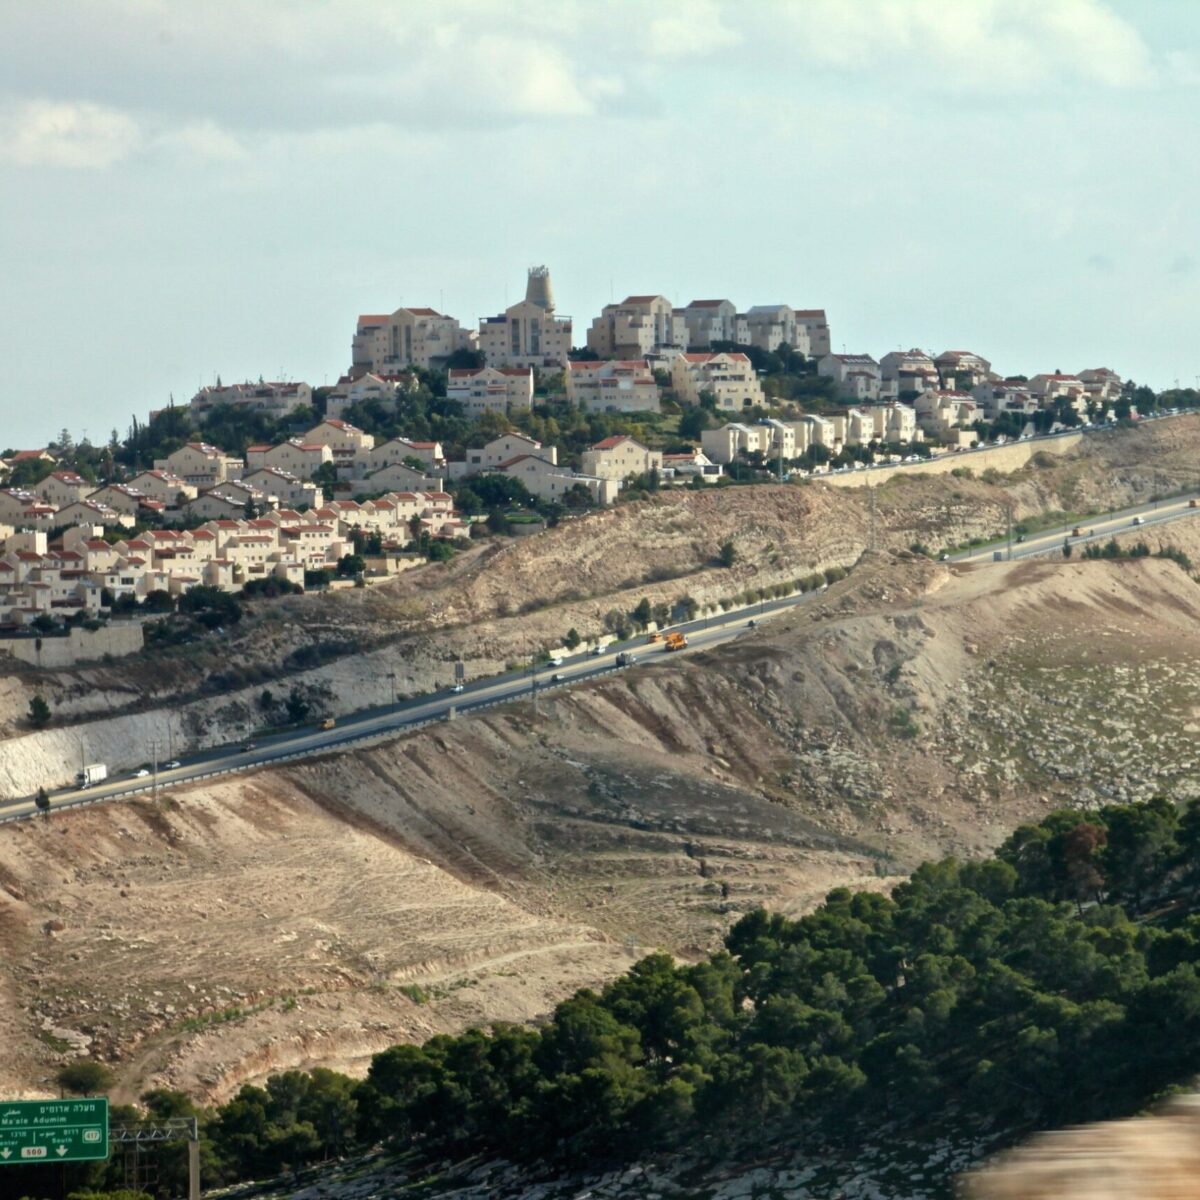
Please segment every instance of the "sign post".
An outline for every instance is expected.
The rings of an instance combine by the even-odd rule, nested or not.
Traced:
[[[65,1162],[103,1160],[109,1158],[109,1111],[107,1098],[0,1102],[0,1165],[29,1165],[35,1162]]]

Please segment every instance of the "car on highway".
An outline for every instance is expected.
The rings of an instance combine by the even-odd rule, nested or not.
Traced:
[[[559,683],[564,680],[564,676],[560,673],[556,673],[552,674],[550,682],[553,683]]]
[[[549,659],[548,665],[555,667],[563,666],[563,660],[561,656],[556,656]]]
[[[144,767],[141,767],[130,773],[133,778],[143,778],[150,775],[150,770]]]
[[[169,770],[178,769],[181,765],[180,761],[176,759],[173,759],[164,764],[164,769]]]
[[[1144,524],[1144,518],[1139,515],[1133,517],[1131,524],[1136,526]]]
[[[598,645],[589,652],[593,656],[601,656],[604,652],[604,647]]]
[[[464,685],[461,683],[456,683],[450,688],[451,694],[461,694],[464,690]]]
[[[247,741],[242,747],[242,752],[246,753],[254,751],[258,747],[254,741]]]

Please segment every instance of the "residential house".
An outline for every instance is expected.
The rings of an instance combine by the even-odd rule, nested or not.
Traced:
[[[292,439],[274,446],[264,444],[247,447],[246,464],[248,472],[271,468],[283,471],[304,480],[311,480],[323,465],[334,463],[334,451],[325,443],[297,439]]]
[[[133,516],[87,498],[59,508],[54,519],[56,525],[121,526],[132,526],[135,522]]]
[[[32,490],[47,503],[59,507],[83,499],[95,489],[95,483],[86,480],[75,472],[67,471],[56,471],[47,476],[34,486]]]
[[[870,356],[863,354],[837,354],[829,353],[818,361],[818,374],[833,379],[841,395],[852,400],[879,400],[881,393],[881,365]]]
[[[990,362],[973,352],[960,350],[946,350],[934,360],[943,388],[954,390],[972,390],[992,378]]]
[[[177,510],[181,504],[198,495],[198,488],[167,470],[152,469],[140,473],[129,480],[129,486],[134,487],[148,497],[163,503],[167,510]]]
[[[156,460],[154,464],[155,469],[168,472],[199,488],[206,488],[240,476],[244,462],[206,443],[189,443],[161,460]]]
[[[1077,376],[1058,372],[1034,375],[1029,381],[1030,392],[1044,408],[1061,399],[1069,401],[1074,411],[1081,416],[1086,416],[1088,397],[1088,390],[1084,381]]]
[[[879,363],[880,374],[883,380],[895,381],[897,393],[901,395],[907,392],[912,393],[940,389],[941,381],[936,364],[928,353],[918,348],[905,351],[894,351],[884,356]]]
[[[557,466],[557,448],[552,446],[543,448],[540,442],[521,433],[509,432],[493,439],[481,448],[467,448],[464,462],[449,462],[447,466],[451,479],[498,470],[501,464],[518,456],[532,454],[548,460]]]
[[[529,269],[525,299],[507,308],[503,314],[482,320],[479,328],[478,347],[490,368],[559,368],[566,365],[572,344],[572,321],[570,317],[556,317],[549,271],[544,265]]]
[[[395,412],[398,396],[416,387],[416,377],[410,372],[387,375],[368,372],[356,378],[346,375],[339,378],[338,382],[326,397],[326,417],[344,419],[346,411],[354,405],[371,402],[377,404],[384,413]]]
[[[1123,382],[1120,376],[1109,368],[1084,369],[1077,374],[1084,385],[1087,400],[1097,406],[1104,408],[1116,403],[1121,397]]]
[[[706,392],[714,397],[717,408],[741,413],[747,407],[766,404],[760,382],[747,356],[739,351],[714,353],[684,353],[676,356],[672,363],[672,383],[679,401],[698,405]]]
[[[370,453],[361,460],[366,471],[375,471],[394,464],[401,464],[410,459],[420,462],[428,473],[444,469],[446,464],[442,443],[435,441],[416,441],[399,437],[391,439],[372,449]]]
[[[55,525],[58,511],[56,506],[45,502],[32,492],[24,489],[11,488],[0,490],[0,520],[18,530],[35,529],[49,529]]]
[[[766,425],[732,422],[714,430],[704,430],[701,434],[702,450],[711,462],[719,464],[728,464],[757,453],[765,458],[770,454],[774,430]]]
[[[453,368],[448,372],[447,399],[461,403],[467,416],[475,417],[487,412],[506,413],[514,409],[530,408],[534,392],[534,375],[532,367],[495,367],[490,365],[482,368]]]
[[[395,491],[404,492],[415,492],[427,489],[440,490],[440,479],[429,476],[401,462],[391,464],[369,474],[362,481],[361,490],[368,492],[390,493]]]
[[[90,492],[88,498],[95,502],[132,517],[153,513],[157,515],[162,513],[162,502],[156,502],[138,489],[128,484],[113,483],[105,485]]]
[[[302,509],[316,507],[322,500],[321,488],[310,480],[298,478],[295,474],[276,467],[266,466],[244,473],[242,483],[261,492],[264,496],[291,509]]]
[[[661,471],[664,457],[660,451],[652,450],[633,438],[625,435],[618,435],[603,439],[581,454],[581,474],[607,479],[624,480],[629,477],[647,474],[652,471]]]
[[[688,344],[687,326],[683,316],[677,315],[670,302],[662,295],[628,296],[622,303],[605,306],[600,316],[595,318],[587,334],[587,346],[602,358],[639,359],[665,348],[686,349]]]
[[[663,453],[662,473],[664,482],[691,482],[695,477],[704,483],[714,482],[723,475],[723,466],[713,462],[701,449],[694,449],[688,452]]]
[[[374,436],[366,433],[354,425],[337,418],[327,418],[303,435],[303,441],[307,444],[322,444],[328,446],[332,452],[335,465],[353,461],[357,457],[374,448],[375,442]]]
[[[566,391],[569,399],[580,407],[592,410],[611,410],[623,412],[643,411],[660,412],[660,392],[650,365],[645,359],[627,360],[611,359],[599,361],[569,361],[566,373]]]
[[[354,378],[370,373],[384,376],[397,374],[412,366],[428,369],[442,364],[454,351],[472,348],[473,336],[461,329],[458,320],[427,307],[397,309],[392,314],[364,315],[359,317],[352,345],[352,364],[349,374]]]
[[[969,445],[977,436],[970,428],[980,417],[978,404],[969,394],[961,391],[935,390],[921,393],[914,402],[917,422],[925,433],[950,444]]]
[[[795,423],[798,429],[802,426],[805,431],[803,435],[798,435],[798,441],[803,437],[805,449],[812,446],[822,446],[832,454],[839,452],[843,445],[845,434],[845,418],[839,414],[827,417],[810,414],[802,415]]]
[[[714,300],[694,300],[686,307],[675,312],[683,318],[687,331],[687,348],[697,351],[709,349],[715,343],[736,341],[736,322],[737,314],[735,305],[728,299]]]
[[[583,487],[597,505],[607,505],[615,500],[621,485],[619,480],[574,473],[559,466],[554,461],[536,454],[521,454],[499,465],[496,471],[520,480],[531,494],[546,500],[562,500],[566,493],[577,487]]]
[[[990,422],[1004,415],[1024,418],[1036,413],[1041,407],[1039,400],[1033,396],[1026,380],[996,380],[979,383],[971,391],[971,396],[979,406],[982,413]]]

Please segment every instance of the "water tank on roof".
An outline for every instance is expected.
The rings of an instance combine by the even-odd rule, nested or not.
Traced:
[[[529,268],[528,275],[526,300],[543,308],[548,312],[554,312],[554,304],[553,293],[549,270],[545,265]]]

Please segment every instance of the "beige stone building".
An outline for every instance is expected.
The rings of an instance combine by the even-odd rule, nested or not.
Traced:
[[[713,300],[694,300],[686,307],[677,312],[683,317],[688,333],[687,348],[697,351],[709,349],[714,342],[732,342],[737,340],[737,317],[736,306],[728,299]]]
[[[243,460],[229,455],[206,443],[189,443],[161,460],[156,460],[154,464],[155,469],[168,472],[199,488],[209,487],[240,475],[243,468]]]
[[[949,389],[971,390],[992,378],[990,362],[973,352],[960,350],[947,350],[937,356],[934,362],[940,377],[942,386]]]
[[[440,364],[457,350],[473,348],[474,337],[460,327],[458,320],[427,307],[398,309],[390,314],[367,314],[359,317],[352,345],[352,364],[349,374],[355,378],[368,373],[385,376],[400,373],[410,366],[429,368]]]
[[[517,432],[510,432],[499,436],[480,448],[467,448],[464,462],[452,462],[447,464],[450,477],[455,479],[475,474],[498,470],[503,463],[522,455],[533,455],[547,460],[557,467],[557,447],[543,447],[539,441]]]
[[[813,359],[820,359],[831,352],[831,337],[825,309],[799,309],[793,311],[797,329],[797,338],[799,342],[801,329],[807,340],[809,349],[800,352]]]
[[[572,344],[572,319],[556,316],[552,286],[548,269],[544,265],[529,269],[525,299],[507,308],[504,313],[481,321],[478,336],[478,347],[488,367],[557,368],[565,367]]]
[[[177,509],[181,503],[198,495],[196,486],[188,483],[177,475],[165,470],[152,469],[140,473],[129,480],[129,484],[153,499],[163,502],[167,509]]]
[[[532,367],[511,366],[499,367],[489,366],[479,368],[455,368],[448,371],[447,398],[462,404],[465,414],[473,418],[489,411],[505,414],[514,409],[530,408],[534,392],[534,377]]]
[[[568,398],[580,407],[592,410],[630,412],[641,411],[660,412],[660,391],[651,367],[645,359],[627,360],[612,359],[599,361],[570,361],[566,373],[566,390]]]
[[[327,445],[319,442],[297,439],[291,439],[277,445],[257,445],[248,447],[246,454],[246,474],[266,468],[275,468],[304,480],[310,480],[323,465],[334,462],[333,450]]]
[[[84,479],[73,471],[56,471],[46,477],[34,486],[35,493],[48,503],[59,507],[85,498],[95,489],[96,485]]]
[[[686,403],[699,404],[704,393],[710,393],[714,396],[717,407],[726,411],[741,412],[752,406],[765,404],[765,397],[760,383],[748,357],[742,353],[686,353],[676,356],[672,363],[672,383],[678,399]]]
[[[628,296],[622,303],[606,305],[599,317],[595,318],[587,334],[587,346],[602,358],[639,359],[667,348],[686,350],[688,343],[687,325],[683,316],[676,313],[668,299],[661,295]]]
[[[213,408],[226,405],[245,410],[259,411],[275,418],[285,417],[298,407],[310,407],[312,403],[312,389],[309,384],[301,382],[260,381],[256,383],[251,382],[223,385],[219,382],[214,386],[201,388],[190,401],[191,411],[202,419]]]
[[[835,354],[831,353],[818,360],[818,374],[833,379],[841,395],[852,400],[876,400],[880,398],[882,377],[880,364],[869,355],[861,354]]]
[[[630,436],[618,435],[601,440],[581,455],[581,473],[602,478],[620,480],[662,470],[663,458],[661,451],[651,450]]]

